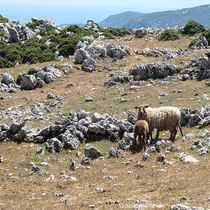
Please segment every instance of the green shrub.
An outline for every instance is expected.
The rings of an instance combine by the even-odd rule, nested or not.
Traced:
[[[0,17],[0,23],[7,23],[9,20],[10,19],[3,17],[1,14]]]
[[[183,29],[182,32],[183,34],[191,36],[195,34],[200,33],[205,31],[205,27],[199,23],[195,21],[189,21]]]
[[[190,42],[190,43],[188,47],[189,48],[193,46],[194,44],[195,46],[195,43],[200,39],[198,38],[194,39]]]
[[[30,28],[32,30],[34,30],[39,26],[43,24],[44,24],[44,20],[38,20],[36,21],[31,23],[27,23],[26,26]]]
[[[205,31],[197,38],[192,40],[189,45],[188,47],[190,48],[192,46],[202,37],[204,36],[208,42],[208,45],[210,45],[210,29],[209,29]]]
[[[21,58],[22,54],[22,50],[20,46],[20,45],[15,43],[15,44],[6,45],[2,45],[5,46],[0,49],[0,53],[1,57],[7,59],[5,60],[9,61],[14,64],[17,60],[20,63],[22,63],[22,59]],[[9,63],[4,61],[5,65],[7,63]]]
[[[94,31],[91,29],[87,30],[77,25],[72,25],[64,29],[60,32],[60,37],[63,38],[67,38],[70,36],[66,33],[69,32],[73,32],[74,34],[75,36],[75,34],[79,37],[81,38],[85,36],[89,36],[91,35],[95,38],[99,37],[98,36],[98,34]]]
[[[102,32],[106,39],[111,39],[115,37],[121,37],[127,35],[126,28],[113,28],[111,27],[106,29],[101,27],[99,27],[99,31]]]
[[[30,75],[38,73],[38,72],[41,70],[37,68],[33,68],[29,70],[28,73]]]
[[[161,33],[158,39],[160,41],[171,41],[176,40],[180,38],[180,36],[179,32],[173,29],[167,29]]]
[[[0,68],[9,68],[15,66],[13,65],[15,64],[10,61],[4,58],[3,58],[1,59],[0,60]]]
[[[205,31],[201,34],[201,36],[199,37],[205,36],[206,40],[208,41],[208,45],[210,45],[210,29],[209,29]]]
[[[64,56],[65,57],[70,56],[68,55],[73,55],[76,49],[76,46],[80,40],[83,40],[77,35],[75,34],[65,39],[63,39],[61,40],[61,44],[59,46],[60,54]]]

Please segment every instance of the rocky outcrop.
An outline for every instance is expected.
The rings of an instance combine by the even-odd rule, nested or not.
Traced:
[[[206,41],[206,36],[205,38],[204,36],[200,38],[200,39],[190,48],[195,50],[196,49],[208,49],[209,47],[207,39]]]
[[[38,69],[38,72],[31,75],[25,73],[21,73],[18,75],[17,84],[21,86],[19,87],[23,90],[33,90],[37,88],[41,88],[46,84],[48,84],[54,81],[56,80],[54,79],[61,77],[62,75],[62,73],[57,69],[52,66],[46,66],[41,69]]]
[[[160,62],[156,62],[158,63],[152,63],[136,65],[134,68],[130,69],[129,74],[134,76],[135,77],[139,77],[139,79],[144,80],[150,79],[150,78],[154,79],[158,79],[163,78],[167,76],[170,76],[174,74],[179,72],[179,68],[172,64],[164,64]]]
[[[117,59],[121,59],[126,56],[128,55],[132,55],[132,52],[129,47],[125,46],[123,46],[112,44],[108,44],[106,48],[107,52],[107,55],[113,58]]]

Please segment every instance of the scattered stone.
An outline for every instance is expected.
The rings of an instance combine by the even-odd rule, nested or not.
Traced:
[[[87,97],[86,99],[85,97],[85,102],[93,102],[94,101],[92,97]]]
[[[90,161],[88,157],[83,157],[80,162],[81,165],[85,166],[89,166],[90,165]]]
[[[203,155],[208,153],[209,152],[209,148],[207,147],[201,147],[203,148],[199,149],[197,153],[199,154],[197,155]]]
[[[71,159],[70,158],[69,169],[71,170],[75,170],[77,168],[76,163],[76,161]]]
[[[143,155],[142,160],[145,161],[150,159],[151,157],[146,151]]]
[[[36,150],[36,154],[40,155],[44,155],[44,149],[40,147],[41,148],[37,148]]]
[[[111,149],[110,147],[109,153],[109,157],[108,155],[109,159],[111,157],[117,158],[118,157],[118,153],[113,147]]]
[[[2,161],[4,160],[2,156],[0,156],[0,163],[4,162]]]
[[[181,153],[179,156],[180,160],[184,162],[185,163],[197,163],[198,161],[198,160],[186,153]]]
[[[84,150],[85,157],[91,158],[92,159],[96,159],[104,155],[96,148],[91,144],[86,144]]]
[[[182,204],[175,204],[176,205],[172,205],[170,208],[170,210],[191,210],[191,208]]]

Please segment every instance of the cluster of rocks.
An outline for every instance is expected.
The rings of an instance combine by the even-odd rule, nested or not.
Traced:
[[[10,139],[11,140],[23,142],[23,141],[28,142],[33,142],[34,138],[34,136],[38,134],[40,131],[40,129],[30,126],[25,126],[25,122],[21,122],[23,123],[12,123],[12,125],[10,126],[4,124],[0,124],[0,141],[6,141]]]
[[[192,47],[191,45],[191,49],[195,50],[198,49],[208,49],[209,48],[208,41],[207,42],[206,37],[202,36],[204,37],[201,37]]]
[[[191,60],[189,66],[193,68],[192,70],[190,69],[185,69],[183,73],[184,74],[186,75],[186,78],[196,79],[198,80],[202,80],[210,78],[210,51],[209,51],[204,55],[203,55],[197,60]]]
[[[27,25],[28,24],[22,24],[17,21],[10,21],[6,23],[0,23],[0,30],[3,34],[3,40],[9,43],[19,42],[23,42],[27,40],[35,37],[39,39],[43,38],[38,34],[40,33],[40,29],[45,29],[54,28],[56,32],[58,32],[62,29],[54,23],[54,21],[49,18],[46,20],[41,20],[38,18],[35,17],[31,19],[32,21],[32,23],[38,23],[35,30],[31,30]]]
[[[181,204],[174,204],[176,205],[172,205],[170,208],[170,210],[205,210],[205,208],[194,206],[195,207],[191,207]]]
[[[173,52],[170,48],[154,48],[152,51],[150,48],[147,48],[143,49],[140,53],[139,50],[135,50],[136,54],[140,54],[144,55],[148,57],[159,57],[164,56],[167,58],[165,59],[170,59],[174,58],[179,55],[183,55],[184,53],[188,51],[188,50],[179,49]]]
[[[153,63],[143,64],[137,65],[129,70],[129,74],[134,76],[135,78],[139,78],[134,80],[140,80],[155,79],[160,79],[165,77],[170,76],[174,74],[179,72],[180,70],[179,68],[172,64],[167,64],[160,62],[155,62],[157,63]]]
[[[10,74],[6,73],[5,72],[2,76],[2,81],[0,83],[0,92],[6,92],[11,93],[15,92],[15,91],[17,87],[18,86],[12,83],[14,83],[14,79]]]
[[[87,142],[88,141],[99,140],[106,138],[112,141],[122,138],[125,132],[133,129],[133,125],[127,120],[116,120],[112,114],[103,114],[95,113],[91,116],[88,116],[88,113],[83,110],[77,113],[71,113],[69,117],[63,117],[61,121],[55,123],[55,124],[45,128],[36,136],[34,138],[34,142],[39,143],[46,142],[46,146],[47,150],[61,152],[62,148],[69,149],[76,149],[81,143],[85,138]]]
[[[6,118],[12,120],[20,121],[25,120],[25,121],[38,120],[43,120],[43,119],[47,120],[51,119],[52,116],[53,118],[53,114],[50,114],[51,110],[56,108],[60,108],[60,107],[63,102],[61,97],[57,97],[55,101],[50,102],[50,101],[43,103],[32,104],[31,106],[27,106],[19,105],[14,107],[10,107],[6,109],[1,111],[1,114]],[[47,112],[48,114],[49,115],[45,116]]]
[[[104,59],[108,56],[109,56],[115,59],[121,59],[126,56],[131,55],[132,55],[132,52],[130,48],[126,46],[122,46],[113,44],[108,44],[106,47],[105,44],[103,42],[96,44],[95,45],[95,41],[92,45],[85,44],[80,42],[77,47],[78,49],[75,51],[74,58],[76,64],[82,64],[82,69],[85,71],[90,72],[95,71],[97,67],[96,60],[97,59],[103,58]]]
[[[208,104],[204,106],[199,110],[194,110],[187,108],[181,108],[181,125],[183,126],[192,127],[197,126],[202,127],[210,125],[210,104]]]
[[[21,86],[19,87],[23,90],[33,90],[37,88],[41,88],[46,84],[48,84],[54,81],[56,80],[54,79],[61,77],[62,75],[61,71],[60,71],[52,66],[46,66],[42,68],[36,68],[37,72],[38,73],[31,74],[21,73],[18,75],[17,84]]]

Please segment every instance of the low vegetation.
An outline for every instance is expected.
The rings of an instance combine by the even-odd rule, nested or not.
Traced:
[[[176,40],[180,38],[180,33],[177,31],[173,29],[167,29],[161,33],[158,39],[160,41],[172,41]]]
[[[205,31],[205,27],[199,23],[195,21],[189,21],[185,26],[182,31],[183,34],[187,35],[192,36],[194,35]]]

